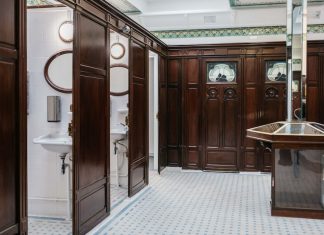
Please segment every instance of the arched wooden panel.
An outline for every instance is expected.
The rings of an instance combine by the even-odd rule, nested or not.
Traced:
[[[129,173],[129,196],[133,196],[148,184],[148,135],[148,68],[148,52],[145,46],[132,40],[130,42],[130,82],[130,92],[129,101],[130,105],[129,120]]]

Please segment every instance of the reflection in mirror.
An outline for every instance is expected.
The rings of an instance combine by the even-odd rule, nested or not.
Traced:
[[[120,96],[128,94],[129,85],[128,78],[128,66],[125,64],[112,64],[110,68],[110,95],[119,96]]]
[[[287,121],[292,121],[293,119],[304,120],[306,116],[306,77],[307,55],[307,0],[288,0],[287,3],[287,69],[288,73],[287,88]]]
[[[57,53],[50,57],[45,66],[44,72],[45,78],[48,84],[54,89],[60,92],[67,93],[72,93],[73,70],[72,60],[73,54],[71,50],[66,50]]]

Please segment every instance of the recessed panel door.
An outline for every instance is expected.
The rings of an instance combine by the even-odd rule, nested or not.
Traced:
[[[88,232],[109,215],[110,208],[109,195],[109,124],[109,96],[108,55],[107,45],[109,45],[109,38],[107,35],[107,27],[81,13],[77,12],[75,20],[76,30],[78,33],[74,49],[74,72],[73,101],[74,149],[73,155],[74,169],[74,234],[84,234]]]
[[[204,143],[204,147],[203,170],[228,170],[235,171],[239,170],[241,125],[241,105],[240,76],[241,66],[240,59],[218,58],[220,59],[205,59],[203,62],[202,76],[204,89],[203,119]]]
[[[158,168],[159,174],[166,167],[167,163],[167,109],[167,89],[166,68],[166,59],[160,56],[159,57],[159,110],[158,114],[159,128],[159,161]]]
[[[148,52],[145,46],[138,42],[131,40],[130,43],[130,88],[129,107],[130,111],[129,116],[129,196],[133,196],[146,186],[148,183],[148,163],[149,159],[148,152],[148,93]]]

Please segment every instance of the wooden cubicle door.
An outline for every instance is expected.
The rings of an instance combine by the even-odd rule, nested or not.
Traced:
[[[13,0],[2,0],[0,10],[0,107],[0,234],[27,234],[27,229],[26,184],[27,176],[26,172],[27,168],[26,163],[26,96],[26,69],[25,64],[26,60],[25,45],[25,1]]]
[[[158,172],[161,173],[161,172],[167,165],[167,87],[166,68],[167,62],[165,57],[159,56],[159,110],[158,114],[159,130],[159,156]]]
[[[74,165],[74,229],[73,234],[84,234],[89,231],[109,215],[110,208],[109,191],[110,184],[109,171],[110,166],[109,151],[109,88],[108,49],[109,41],[107,25],[76,11],[75,18],[75,24],[77,35],[74,45],[74,74],[73,95],[74,131],[73,135],[74,145],[73,159]]]
[[[129,115],[129,169],[128,174],[129,179],[128,192],[129,196],[133,196],[148,184],[148,169],[149,165],[148,146],[148,51],[144,45],[134,40],[130,40],[130,60],[129,58],[130,66],[130,87],[129,106],[130,110]]]
[[[202,78],[204,103],[203,106],[203,118],[204,144],[203,148],[204,154],[202,166],[203,170],[226,170],[237,171],[239,168],[240,144],[241,128],[241,81],[241,59],[220,58],[214,59],[203,59]]]

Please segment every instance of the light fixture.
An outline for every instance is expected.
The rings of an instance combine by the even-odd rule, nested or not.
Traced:
[[[66,21],[62,23],[59,28],[59,36],[62,41],[69,43],[73,41],[73,32],[74,34],[73,26],[73,22],[71,21]]]
[[[123,33],[127,34],[130,33],[131,30],[129,26],[125,25],[121,28],[121,29]]]

